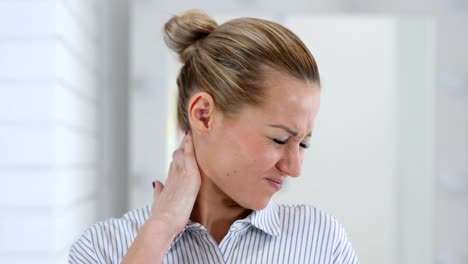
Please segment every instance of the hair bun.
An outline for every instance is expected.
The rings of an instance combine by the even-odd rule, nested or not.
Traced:
[[[179,16],[174,16],[164,24],[164,40],[167,46],[174,51],[179,54],[179,58],[183,64],[191,57],[195,49],[193,46],[197,41],[204,38],[217,28],[217,23],[203,11],[192,9]]]

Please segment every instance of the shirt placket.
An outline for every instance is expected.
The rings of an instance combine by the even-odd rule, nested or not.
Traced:
[[[249,226],[247,223],[243,222],[235,222],[228,232],[226,236],[222,241],[219,246],[220,251],[224,258],[225,263],[229,263],[231,262],[231,258],[236,251],[238,247],[240,240],[240,239],[244,233],[248,230]]]
[[[225,264],[225,259],[224,261],[223,255],[215,240],[214,239],[209,233],[206,228],[200,225],[196,225],[198,226],[192,226],[191,228],[194,232],[200,241],[200,246],[203,250],[205,252],[205,256],[204,256],[207,261],[207,263],[214,264]],[[216,262],[212,263],[213,259]]]

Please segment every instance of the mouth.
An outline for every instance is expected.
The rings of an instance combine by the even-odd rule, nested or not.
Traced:
[[[274,189],[279,190],[282,188],[283,182],[281,179],[269,178],[265,178],[269,184],[269,185],[273,187]]]

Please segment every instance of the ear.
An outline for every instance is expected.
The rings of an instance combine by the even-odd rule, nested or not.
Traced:
[[[215,115],[216,108],[212,96],[205,92],[196,92],[191,98],[189,102],[188,109],[188,117],[191,129],[203,133],[211,129],[212,129],[214,123]]]

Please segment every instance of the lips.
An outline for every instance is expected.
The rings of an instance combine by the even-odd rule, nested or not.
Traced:
[[[273,187],[278,190],[281,189],[281,188],[283,184],[283,179],[276,178],[270,177],[265,179],[267,180],[267,182]]]
[[[283,181],[282,179],[270,178],[266,178],[271,181],[279,184],[282,185]]]

